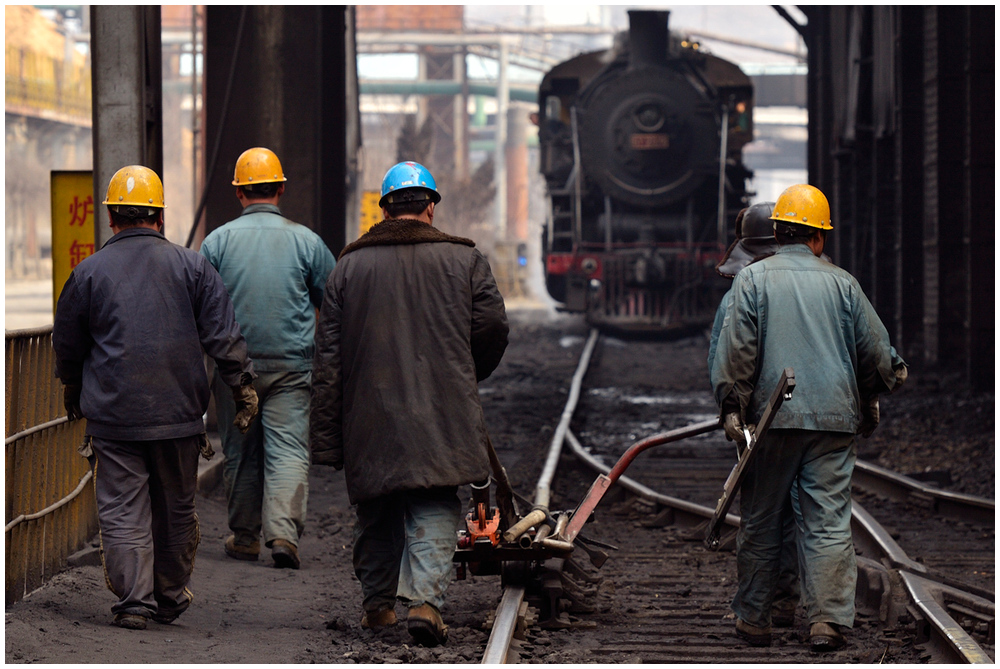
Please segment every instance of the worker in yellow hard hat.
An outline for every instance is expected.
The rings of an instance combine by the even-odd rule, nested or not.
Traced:
[[[220,377],[214,383],[222,444],[225,457],[224,478],[231,535],[224,541],[224,553],[235,560],[258,560],[261,535],[277,567],[299,569],[298,543],[305,527],[309,471],[308,426],[314,329],[328,276],[336,263],[330,250],[316,232],[283,216],[279,205],[288,181],[278,157],[271,149],[256,147],[244,151],[236,161],[232,183],[243,214],[208,234],[199,250],[222,275],[258,374],[255,383],[260,400],[261,420],[246,435],[229,427],[235,408]]]
[[[780,408],[748,465],[740,493],[741,524],[737,539],[738,586],[733,602],[737,635],[756,646],[769,646],[772,638],[772,604],[781,569],[783,523],[794,487],[801,601],[810,625],[810,645],[816,651],[831,651],[846,644],[843,632],[853,626],[856,567],[851,531],[850,483],[856,457],[855,435],[869,436],[878,424],[878,395],[896,390],[906,378],[906,365],[890,344],[888,332],[856,280],[850,274],[822,258],[827,232],[833,228],[828,200],[819,189],[806,184],[789,187],[778,197],[770,217],[778,247],[774,255],[745,266],[734,278],[732,300],[723,323],[711,371],[714,391],[727,437],[742,443],[744,427],[754,428],[783,370],[792,367],[796,382],[796,396]]]
[[[119,600],[111,607],[117,627],[144,630],[149,619],[167,625],[188,609],[192,598],[190,583],[200,533],[194,507],[199,453],[210,455],[203,416],[208,407],[209,387],[203,355],[213,358],[236,407],[233,418],[240,430],[248,429],[257,411],[252,365],[223,281],[202,255],[167,241],[162,233],[164,204],[162,180],[148,167],[133,165],[121,168],[111,179],[104,202],[114,236],[96,253],[82,260],[73,270],[58,299],[52,334],[57,374],[63,383],[65,404],[70,421],[86,417],[86,452],[92,463],[106,583]]]

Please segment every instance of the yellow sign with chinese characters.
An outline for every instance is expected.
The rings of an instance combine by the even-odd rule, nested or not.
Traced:
[[[378,204],[380,197],[379,191],[363,191],[362,195],[360,219],[359,232],[359,237],[365,234],[374,225],[378,223],[382,220],[381,209]]]
[[[51,171],[51,205],[53,280],[53,307],[54,311],[62,289],[75,266],[85,258],[95,252],[95,225],[93,193],[93,173],[89,171]]]

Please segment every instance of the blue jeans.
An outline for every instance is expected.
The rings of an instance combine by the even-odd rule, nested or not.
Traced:
[[[257,539],[262,532],[267,547],[276,539],[283,539],[297,546],[305,525],[310,459],[308,444],[308,425],[310,401],[311,372],[259,372],[254,384],[259,400],[259,414],[245,435],[232,425],[236,410],[231,389],[215,374],[213,380],[219,431],[225,458],[223,476],[228,505],[229,528],[235,533],[237,543],[247,544]]]
[[[362,586],[364,610],[372,612],[393,607],[397,598],[410,608],[427,603],[440,610],[452,578],[452,564],[457,542],[457,530],[463,514],[456,486],[420,490],[402,491],[357,504],[353,554],[355,572]]]
[[[741,523],[737,537],[738,590],[731,607],[739,618],[754,626],[770,626],[771,607],[778,587],[785,524],[790,506],[795,517],[801,598],[810,623],[824,622],[853,627],[857,570],[851,530],[851,479],[856,458],[852,434],[780,429],[768,431],[741,487]],[[789,504],[793,486],[798,505]]]

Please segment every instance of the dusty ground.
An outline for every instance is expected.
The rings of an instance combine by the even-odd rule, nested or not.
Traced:
[[[487,638],[486,614],[500,599],[499,577],[473,577],[453,584],[444,613],[452,631],[448,645],[433,650],[412,646],[403,626],[377,634],[360,629],[360,589],[351,570],[350,539],[353,516],[346,498],[342,473],[315,466],[310,479],[310,522],[301,544],[302,570],[274,570],[267,554],[257,563],[236,562],[224,556],[225,504],[219,494],[197,500],[203,533],[193,580],[194,604],[175,624],[167,626],[152,623],[146,632],[123,631],[110,625],[113,596],[106,590],[100,566],[70,569],[6,611],[5,658],[7,662],[84,663],[478,663]],[[536,312],[512,312],[511,346],[500,368],[481,388],[488,426],[517,491],[529,496],[562,407],[588,329],[576,319],[560,317],[551,322]],[[995,486],[993,397],[950,392],[946,379],[914,373],[906,389],[883,401],[883,425],[861,448],[861,456],[902,472],[932,472],[938,480],[951,479],[948,488],[993,498]],[[677,362],[669,376],[643,361],[629,358],[621,347],[604,346],[599,356],[600,372],[587,382],[606,386],[625,376],[636,387],[705,391],[705,339],[697,337],[664,346],[663,351]],[[550,663],[598,663],[588,652],[586,631],[560,631],[531,637]],[[619,606],[602,615],[602,620],[627,620],[627,607]],[[566,380],[555,390],[541,381],[548,371]]]

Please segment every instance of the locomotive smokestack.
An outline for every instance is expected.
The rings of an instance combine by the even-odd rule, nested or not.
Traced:
[[[665,65],[668,59],[669,45],[669,11],[632,10],[628,12],[630,22],[629,35],[629,57],[630,67],[645,65]]]

